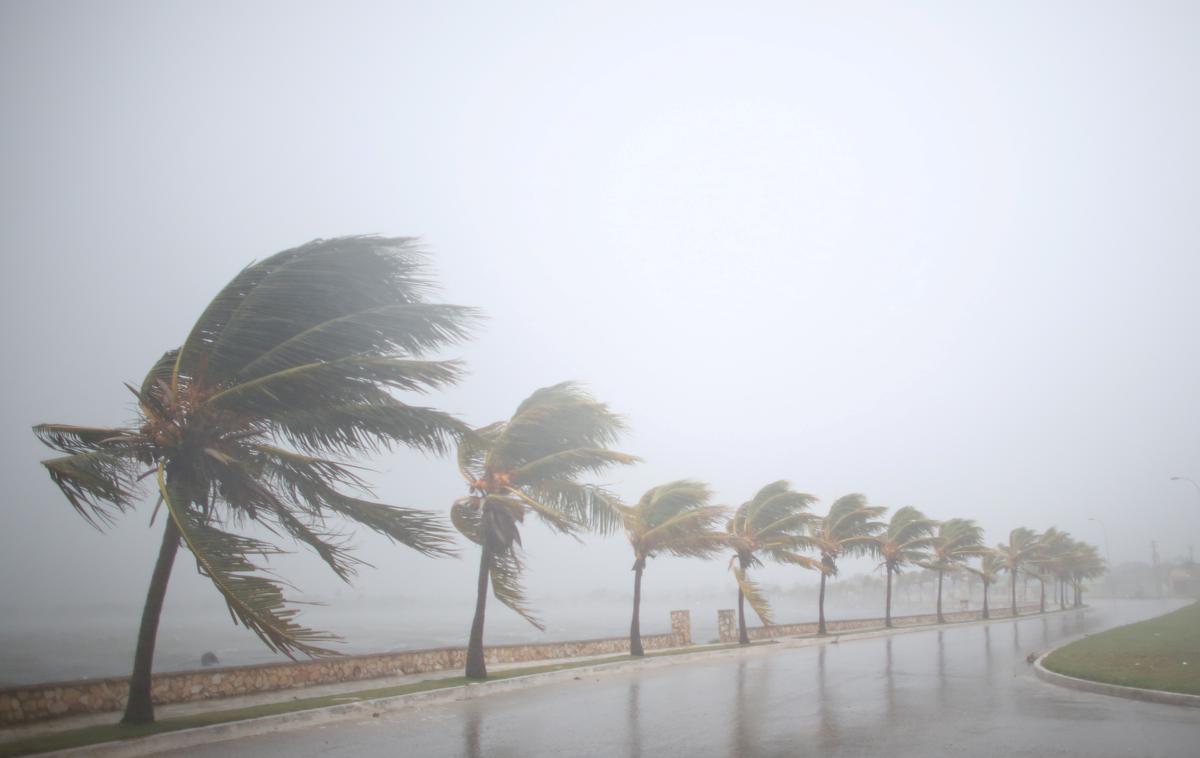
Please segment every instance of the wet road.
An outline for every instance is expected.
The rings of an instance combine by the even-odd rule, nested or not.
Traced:
[[[325,726],[216,744],[188,755],[325,756],[461,756],[494,758],[534,756],[889,756],[1084,756],[1197,758],[1200,754],[1200,710],[1079,693],[1040,682],[1024,659],[1029,652],[1046,650],[1065,638],[1157,615],[1180,605],[1163,601],[1123,601],[1080,612],[811,647],[716,657],[710,661],[600,675],[472,700],[403,711]]]

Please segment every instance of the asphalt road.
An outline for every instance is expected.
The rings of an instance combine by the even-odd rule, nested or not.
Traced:
[[[221,743],[187,753],[202,756],[462,756],[496,758],[538,756],[823,756],[886,756],[890,758],[948,756],[1200,757],[1200,710],[1093,695],[1060,688],[1036,679],[1025,659],[1030,652],[1046,650],[1066,638],[1157,615],[1179,606],[1165,601],[1123,601],[1082,612],[920,632],[829,645],[718,656],[709,661],[599,675],[466,701],[380,714],[375,717]]]

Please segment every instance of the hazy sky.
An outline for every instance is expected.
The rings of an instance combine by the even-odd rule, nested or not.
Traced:
[[[1171,475],[1200,477],[1200,44],[1200,7],[1194,3],[737,3],[580,3],[20,2],[0,1],[0,165],[4,389],[0,412],[0,605],[141,602],[160,535],[144,507],[101,536],[76,516],[37,463],[49,454],[29,432],[40,421],[114,425],[134,414],[124,381],[138,382],[160,353],[179,344],[206,303],[245,263],[314,238],[360,233],[421,236],[437,267],[447,301],[481,307],[490,318],[475,340],[449,353],[470,363],[469,379],[430,401],[478,425],[505,417],[535,387],[579,378],[632,422],[624,448],[647,462],[604,478],[627,498],[674,477],[704,478],[732,505],[779,477],[823,500],[859,490],[883,506],[917,505],[933,517],[976,517],[994,544],[1016,526],[1059,527],[1100,545],[1105,522],[1114,561],[1148,560],[1153,539],[1169,559],[1200,539],[1200,493]],[[533,603],[571,588],[629,590],[631,553],[620,536],[578,548],[532,528],[527,538]],[[366,594],[437,595],[470,607],[477,554],[435,563],[360,533],[361,556],[378,565],[355,585]],[[404,452],[374,461],[381,497],[443,511],[465,491],[451,462]],[[735,592],[724,562],[660,560],[647,571],[647,589],[727,586],[726,608]],[[307,555],[287,572],[315,597],[333,592],[338,581]],[[181,555],[168,601],[214,593]],[[781,584],[814,579],[796,569],[771,568],[762,577]]]

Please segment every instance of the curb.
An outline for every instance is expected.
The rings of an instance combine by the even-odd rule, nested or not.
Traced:
[[[1038,657],[1034,664],[1034,673],[1040,679],[1051,684],[1084,692],[1170,705],[1200,708],[1200,695],[1194,695],[1118,685],[1078,678],[1051,671],[1043,666],[1043,662],[1049,654],[1078,640],[1073,640],[1057,647]]]
[[[467,700],[559,682],[616,673],[629,668],[654,669],[682,663],[718,660],[722,657],[766,655],[779,650],[833,644],[909,633],[1013,621],[1037,617],[1040,613],[1015,618],[1011,617],[936,625],[868,629],[829,634],[825,637],[783,637],[756,641],[751,646],[701,650],[687,653],[597,664],[496,680],[488,680],[421,692],[342,704],[187,729],[154,735],[36,754],[41,758],[62,758],[68,756],[87,756],[91,758],[132,758],[184,750],[198,746],[322,725],[357,718],[369,718],[383,713]]]

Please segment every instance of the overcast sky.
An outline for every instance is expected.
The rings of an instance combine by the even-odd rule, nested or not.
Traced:
[[[1149,560],[1151,539],[1169,559],[1200,539],[1200,493],[1171,475],[1200,477],[1200,44],[1200,5],[1185,2],[846,3],[589,3],[13,2],[0,2],[0,233],[4,371],[0,421],[0,606],[97,601],[140,606],[160,535],[144,507],[102,536],[77,517],[37,463],[48,455],[29,431],[38,421],[114,425],[134,415],[123,381],[138,382],[160,353],[179,344],[206,303],[245,263],[315,238],[367,232],[422,237],[450,302],[478,306],[490,317],[475,340],[447,353],[469,363],[468,380],[429,401],[478,425],[506,417],[535,387],[578,378],[631,421],[623,448],[646,462],[603,478],[629,500],[661,481],[690,476],[711,482],[722,501],[737,505],[765,483],[784,477],[827,504],[846,492],[864,492],[877,504],[978,519],[994,544],[1016,526],[1057,527],[1101,545],[1105,523],[1114,561]],[[628,591],[630,550],[620,536],[578,547],[532,528],[527,539],[533,604],[570,589]],[[471,606],[476,553],[435,563],[360,533],[361,556],[377,565],[356,583],[365,594],[428,594]],[[405,452],[373,461],[381,497],[444,512],[465,491],[451,463]],[[661,559],[647,571],[648,588],[734,587],[724,563]],[[338,581],[309,555],[287,571],[311,597],[331,594]],[[215,594],[180,556],[170,599]],[[813,581],[798,569],[769,568],[770,582]]]

